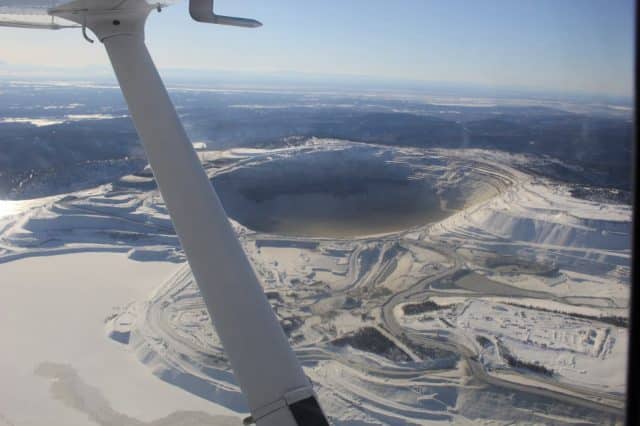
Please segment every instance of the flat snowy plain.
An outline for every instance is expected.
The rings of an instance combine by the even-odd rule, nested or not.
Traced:
[[[188,420],[198,415],[214,424],[228,424],[217,415],[233,415],[238,423],[236,413],[194,396],[151,375],[125,347],[105,337],[105,320],[115,307],[144,298],[177,268],[177,264],[166,262],[135,262],[122,253],[83,253],[29,257],[0,265],[1,286],[0,334],[3,340],[0,356],[0,424],[13,425],[59,424],[63,425],[110,424],[151,424],[173,414],[177,424],[188,424]]]

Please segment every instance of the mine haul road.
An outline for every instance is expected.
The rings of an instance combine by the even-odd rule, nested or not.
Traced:
[[[441,340],[408,331],[399,324],[394,314],[395,307],[403,303],[414,301],[418,303],[424,301],[427,296],[440,294],[431,289],[431,285],[453,274],[461,269],[464,264],[463,259],[451,249],[434,244],[420,243],[423,247],[440,253],[453,261],[452,266],[434,275],[424,278],[405,290],[395,294],[385,301],[381,307],[381,317],[384,328],[390,333],[401,341],[403,335],[414,344],[419,346],[444,350],[459,354],[464,360],[467,365],[472,376],[479,382],[516,391],[547,397],[567,403],[600,410],[618,416],[624,416],[624,399],[615,397],[609,394],[599,393],[589,389],[568,385],[549,379],[527,376],[527,381],[538,381],[539,386],[526,383],[517,383],[488,374],[479,361],[474,350],[455,341],[446,339],[446,336]],[[547,387],[551,385],[554,389]]]

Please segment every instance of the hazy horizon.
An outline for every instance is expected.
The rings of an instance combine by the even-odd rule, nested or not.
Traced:
[[[458,96],[467,98],[553,100],[566,100],[588,102],[600,102],[632,106],[634,93],[623,94],[541,88],[520,86],[447,81],[417,80],[377,77],[368,75],[326,74],[289,70],[277,71],[240,71],[226,70],[159,67],[159,71],[168,87],[191,85],[195,87],[245,90],[249,91],[263,89],[306,92],[341,90],[347,90],[350,94],[361,93],[375,93],[391,95],[440,96]],[[0,81],[47,82],[85,82],[118,85],[110,65],[96,65],[61,67],[40,67],[22,64],[13,64],[0,61]]]
[[[150,16],[147,27],[147,40],[151,52],[162,72],[178,69],[185,73],[225,74],[235,77],[248,74],[294,80],[322,78],[333,82],[361,80],[424,85],[447,85],[568,94],[590,94],[631,97],[633,93],[633,1],[627,0],[611,3],[594,0],[580,1],[521,1],[491,0],[477,3],[407,0],[390,9],[388,3],[355,1],[348,4],[310,3],[303,8],[290,0],[266,4],[254,0],[218,1],[215,6],[220,12],[258,18],[265,26],[254,30],[220,27],[195,23],[189,18],[186,0]],[[110,75],[111,71],[102,45],[85,43],[79,30],[39,31],[2,28],[3,48],[0,52],[0,75],[26,73],[30,70],[87,73]]]

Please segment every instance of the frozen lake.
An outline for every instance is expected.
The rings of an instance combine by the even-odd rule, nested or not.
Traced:
[[[115,308],[146,296],[178,267],[169,262],[138,262],[130,260],[122,253],[78,253],[65,255],[32,257],[0,264],[0,332],[3,350],[0,354],[0,376],[3,384],[0,388],[0,424],[31,425],[49,424],[86,425],[90,419],[92,424],[118,424],[125,425],[162,424],[162,419],[171,419],[178,423],[197,414],[213,424],[218,420],[225,424],[232,412],[165,383],[141,365],[131,350],[105,337],[105,319]]]

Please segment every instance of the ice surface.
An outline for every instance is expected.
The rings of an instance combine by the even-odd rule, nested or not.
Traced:
[[[227,415],[231,412],[221,407],[203,401],[162,382],[138,367],[138,363],[125,348],[105,337],[105,319],[112,314],[115,307],[143,298],[176,268],[174,264],[162,262],[133,262],[123,254],[77,253],[68,255],[26,258],[1,265],[0,299],[2,303],[0,333],[3,337],[3,350],[0,354],[0,374],[3,383],[0,387],[1,412],[3,417],[14,424],[44,424],[54,418],[56,424],[75,425],[87,425],[87,414],[91,417],[103,415],[101,405],[91,406],[92,394],[79,394],[66,396],[58,391],[50,393],[47,379],[42,377],[42,366],[51,363],[69,367],[59,373],[50,370],[47,374],[59,380],[69,376],[100,390],[100,401],[107,401],[113,411],[145,422],[151,422],[179,411],[189,410],[215,415]],[[65,399],[82,397],[89,405],[79,412],[74,407],[59,403],[56,399]],[[70,383],[65,392],[79,392],[76,386]],[[98,424],[126,424],[121,422],[110,423],[105,418]]]

